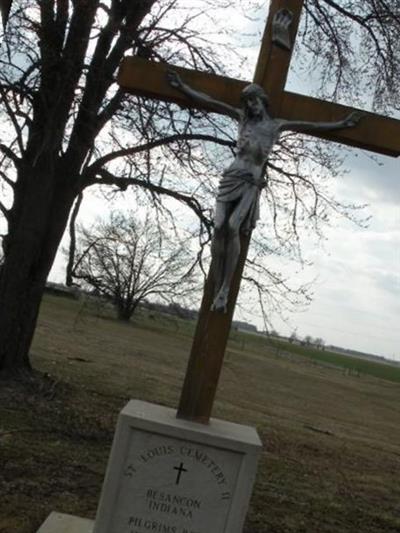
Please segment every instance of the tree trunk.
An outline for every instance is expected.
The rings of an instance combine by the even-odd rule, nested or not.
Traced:
[[[117,314],[118,320],[122,321],[129,322],[132,314],[131,310],[124,307],[117,305]]]
[[[71,185],[54,173],[55,166],[50,164],[48,158],[42,166],[38,164],[34,172],[30,169],[29,174],[19,177],[25,185],[18,219],[12,223],[7,246],[7,251],[0,278],[0,372],[17,372],[30,369],[29,352],[48,275],[68,220],[68,216],[75,196]]]

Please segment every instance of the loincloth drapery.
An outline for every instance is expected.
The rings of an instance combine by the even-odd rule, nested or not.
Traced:
[[[259,217],[259,200],[261,191],[265,186],[265,181],[257,182],[252,175],[243,171],[232,169],[224,172],[219,184],[217,196],[217,202],[230,203],[239,204],[243,199],[245,204],[249,205],[247,214],[242,226],[242,231],[247,232],[254,228]],[[245,201],[246,197],[248,202]]]

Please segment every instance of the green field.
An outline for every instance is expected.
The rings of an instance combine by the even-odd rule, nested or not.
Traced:
[[[244,533],[327,532],[363,533],[400,531],[400,391],[398,367],[308,349],[283,343],[268,344],[263,337],[234,332],[228,347],[213,416],[257,427],[264,444],[254,492]],[[52,510],[94,518],[118,412],[130,398],[137,398],[173,407],[177,405],[191,343],[194,324],[146,312],[129,324],[117,323],[110,311],[54,296],[47,296],[43,305],[32,352],[32,364],[43,374],[25,382],[0,380],[0,533],[34,533]]]
[[[310,347],[302,346],[274,340],[273,345],[277,348],[287,352],[311,359],[311,360],[343,369],[349,370],[356,375],[368,375],[400,383],[400,365],[392,364],[384,361],[380,362],[340,354],[326,350],[321,350]]]

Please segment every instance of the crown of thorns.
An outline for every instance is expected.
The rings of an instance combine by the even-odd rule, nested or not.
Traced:
[[[250,97],[252,96],[256,96],[260,98],[263,102],[265,107],[267,107],[269,103],[269,101],[268,97],[263,88],[259,85],[255,83],[254,83],[247,85],[243,90],[241,94],[241,101],[244,102]]]

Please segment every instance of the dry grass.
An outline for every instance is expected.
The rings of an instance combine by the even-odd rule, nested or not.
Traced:
[[[399,384],[366,376],[345,376],[342,371],[297,355],[278,355],[251,335],[231,341],[221,379],[214,416],[256,426],[263,440],[264,448],[245,533],[284,532],[400,532],[400,388]],[[56,510],[88,517],[94,517],[118,412],[129,398],[138,398],[176,407],[191,341],[189,325],[163,319],[142,319],[136,324],[121,324],[109,318],[98,318],[75,301],[46,297],[33,349],[33,365],[49,377],[37,376],[26,382],[0,381],[0,533],[34,533],[50,511]]]

